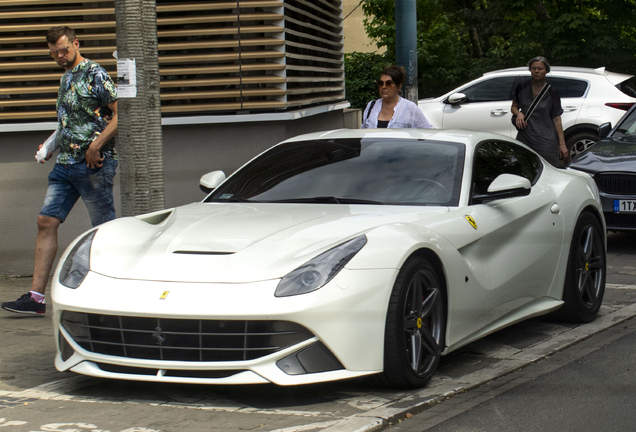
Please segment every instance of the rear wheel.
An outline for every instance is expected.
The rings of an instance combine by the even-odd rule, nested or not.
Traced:
[[[446,324],[446,310],[445,291],[435,269],[429,261],[421,257],[411,257],[404,265],[400,271],[394,285],[388,309],[385,337],[384,371],[378,378],[384,386],[395,388],[418,388],[424,386],[435,373],[443,349]]]
[[[606,260],[604,234],[598,221],[590,212],[584,212],[578,219],[574,232],[570,248],[563,294],[564,305],[556,313],[564,320],[572,322],[589,322],[595,319],[600,308],[605,290],[606,268]]]

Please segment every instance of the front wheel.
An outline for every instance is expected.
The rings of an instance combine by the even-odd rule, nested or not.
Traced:
[[[590,132],[581,132],[573,135],[567,140],[566,145],[568,149],[570,159],[574,158],[595,144],[599,139],[598,135],[594,133]]]
[[[584,212],[579,218],[575,227],[568,259],[563,295],[564,305],[556,312],[562,319],[571,322],[589,322],[595,319],[600,308],[605,290],[606,268],[606,259],[604,233],[598,220],[590,212]]]
[[[381,384],[393,388],[418,388],[424,386],[434,374],[437,368],[443,348],[446,325],[446,309],[445,290],[435,269],[429,261],[421,257],[411,257],[404,265],[400,271],[393,288],[387,314],[385,337],[384,372],[378,377]]]

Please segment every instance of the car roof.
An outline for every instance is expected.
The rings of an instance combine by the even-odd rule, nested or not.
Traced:
[[[633,77],[633,75],[624,74],[607,71],[605,67],[593,68],[574,67],[564,66],[551,66],[549,75],[567,75],[574,76],[581,75],[604,76],[613,84],[617,84]],[[528,66],[521,66],[523,67],[508,68],[487,72],[483,74],[484,77],[493,75],[504,74],[512,74],[525,73],[529,74]]]
[[[284,143],[291,142],[321,139],[379,138],[390,139],[419,139],[423,140],[427,139],[446,142],[461,143],[469,147],[473,147],[482,141],[491,139],[512,141],[510,137],[506,137],[495,133],[454,129],[443,130],[441,129],[422,129],[411,128],[407,129],[342,129],[305,134],[288,139]]]

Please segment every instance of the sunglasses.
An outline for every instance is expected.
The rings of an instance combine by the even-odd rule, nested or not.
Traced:
[[[65,56],[69,53],[69,50],[70,46],[69,46],[58,49],[49,51],[49,55],[54,58],[56,58],[60,55]]]
[[[395,83],[391,80],[385,80],[387,81],[377,80],[377,83],[378,87],[385,87],[383,86],[389,87],[393,85]]]

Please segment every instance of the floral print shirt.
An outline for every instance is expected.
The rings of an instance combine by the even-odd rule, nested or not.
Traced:
[[[81,63],[64,73],[61,79],[57,102],[59,154],[57,158],[57,163],[64,164],[75,164],[85,160],[85,154],[90,144],[106,127],[110,121],[113,113],[107,106],[117,100],[117,89],[113,81],[106,71],[98,64],[88,59],[84,59]],[[115,150],[115,139],[112,139],[102,147],[101,152],[103,157],[107,159],[117,159],[117,154]]]

